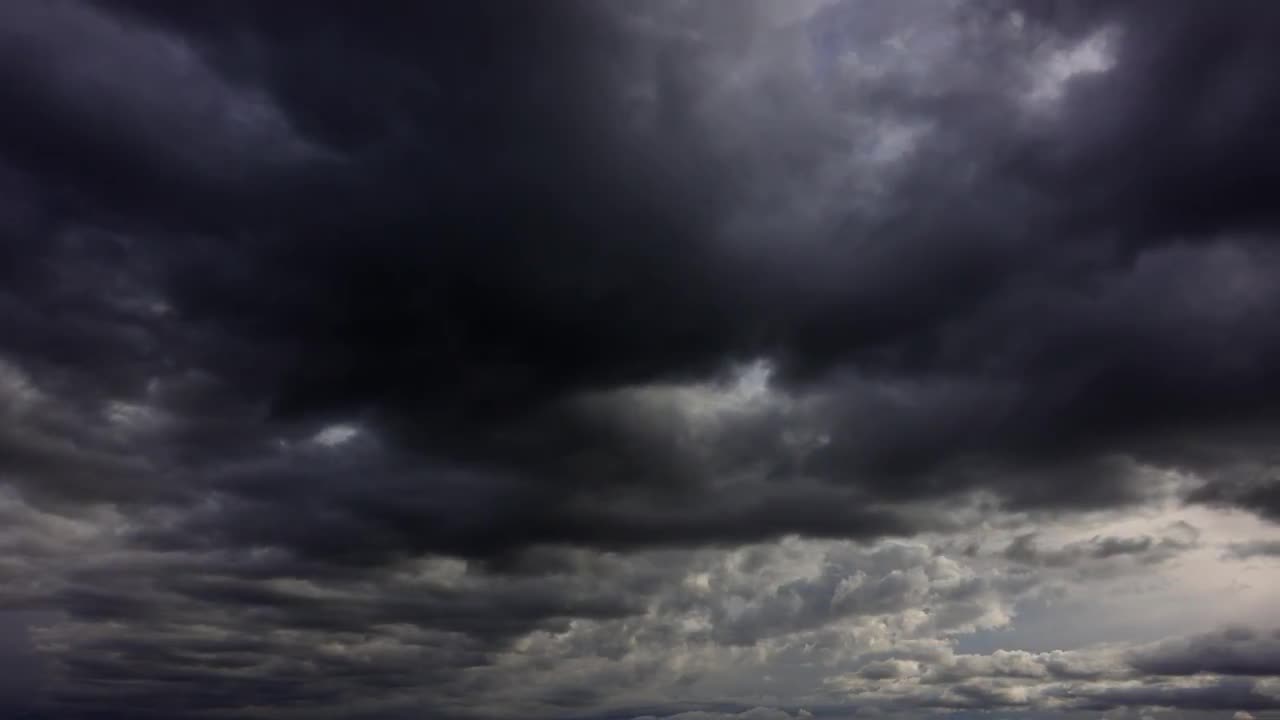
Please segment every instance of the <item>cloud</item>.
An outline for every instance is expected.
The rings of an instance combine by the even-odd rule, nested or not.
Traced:
[[[1280,650],[1280,632],[1261,633],[1248,628],[1232,628],[1213,634],[1157,645],[1140,652],[1130,661],[1135,668],[1150,673],[1164,675],[1194,675],[1204,673],[1214,673],[1223,675],[1264,676],[1274,675]]]
[[[45,710],[68,717],[142,716],[527,717],[837,717],[849,708],[1078,712],[1140,706],[1249,711],[1275,704],[1274,636],[1255,628],[1155,642],[1135,632],[1107,647],[961,649],[1080,587],[1169,625],[1150,588],[1202,569],[1207,546],[1242,560],[1275,554],[1269,539],[1188,522],[1154,524],[1181,504],[1214,520],[1241,509],[1268,523],[1280,518],[1275,446],[1279,291],[1277,9],[1267,5],[1139,4],[897,0],[787,4],[759,2],[390,3],[374,12],[327,0],[294,6],[61,0],[0,12],[0,192],[0,597],[3,607],[51,615],[30,634],[51,667]],[[1102,632],[1094,618],[1055,637]]]
[[[1089,565],[1101,565],[1127,559],[1143,563],[1159,563],[1171,559],[1179,554],[1195,547],[1199,532],[1187,523],[1182,522],[1167,529],[1169,533],[1158,540],[1149,535],[1133,537],[1095,536],[1086,541],[1075,541],[1058,549],[1044,550],[1038,546],[1035,532],[1017,535],[1003,551],[1004,556],[1011,561],[1027,565],[1047,567],[1071,567]]]
[[[794,714],[775,708],[756,707],[742,712],[735,713],[700,711],[695,711],[662,716],[663,720],[794,720],[801,718],[813,717],[811,713],[802,709]],[[632,720],[658,720],[658,716],[650,716],[636,717]]]
[[[14,544],[32,561],[13,570],[1,602],[50,611],[34,632],[34,644],[58,670],[50,697],[62,715],[117,702],[168,717],[172,707],[215,708],[226,702],[297,706],[299,713],[325,717],[390,717],[424,705],[447,713],[440,697],[470,697],[459,717],[502,716],[515,706],[536,717],[646,716],[641,706],[664,708],[662,717],[683,711],[720,712],[726,701],[745,705],[728,713],[745,712],[760,690],[793,700],[778,712],[832,714],[851,701],[888,712],[986,707],[1057,708],[1126,707],[1135,682],[1143,682],[1154,704],[1227,707],[1262,703],[1275,668],[1266,648],[1273,632],[1243,628],[1137,646],[1123,643],[1078,650],[958,652],[954,642],[980,628],[1008,628],[1026,599],[1057,596],[1055,568],[1028,570],[996,553],[941,555],[925,544],[792,540],[725,549],[612,552],[548,547],[495,561],[429,554],[376,564],[345,564],[268,549],[139,547],[128,529],[140,523],[166,524],[172,517],[105,514],[73,520],[38,511],[12,498],[5,520]],[[1111,587],[1147,582],[1133,571],[1110,581],[1095,575],[1080,580],[1087,594],[1108,594]],[[1136,566],[1163,572],[1163,563]]]
[[[128,456],[116,474],[193,476],[184,485],[227,495],[223,506],[247,517],[297,507],[283,484],[302,483],[327,518],[298,524],[294,538],[228,527],[218,533],[310,549],[309,529],[442,525],[436,515],[493,519],[475,527],[367,533],[400,548],[490,554],[541,541],[607,546],[750,541],[795,532],[819,537],[901,535],[947,526],[929,507],[987,492],[1008,508],[1093,509],[1143,501],[1154,493],[1149,468],[1177,468],[1209,479],[1193,499],[1266,508],[1267,483],[1241,485],[1232,473],[1272,422],[1253,388],[1266,385],[1270,338],[1250,319],[1274,301],[1262,209],[1229,203],[1200,215],[1157,221],[1129,187],[1173,194],[1176,172],[1102,183],[1087,197],[1062,202],[1099,154],[1137,137],[1148,108],[1122,89],[1183,63],[1177,32],[1149,29],[1135,10],[1109,9],[1088,22],[1113,34],[1115,65],[1069,80],[1052,118],[1029,118],[992,83],[1017,75],[1028,38],[1075,48],[1077,28],[1026,14],[1020,30],[989,17],[973,39],[958,31],[959,12],[930,5],[823,8],[840,59],[861,41],[850,22],[934,28],[939,44],[876,48],[883,73],[840,63],[848,96],[813,83],[808,40],[743,9],[741,17],[662,4],[649,13],[571,4],[518,21],[479,10],[413,11],[395,23],[326,5],[288,23],[271,13],[62,3],[21,20],[85,42],[55,57],[69,67],[91,67],[95,52],[138,68],[136,82],[102,86],[120,112],[174,112],[163,130],[251,148],[234,133],[270,133],[269,148],[318,147],[280,161],[256,150],[228,176],[207,167],[229,156],[196,143],[176,152],[124,121],[85,128],[93,144],[138,151],[103,161],[120,180],[107,193],[73,168],[28,166],[37,182],[75,188],[87,198],[67,221],[111,225],[110,238],[69,227],[40,251],[56,270],[17,296],[15,366],[77,394],[166,417],[148,392],[198,375],[217,399],[218,439],[200,437],[181,411],[146,439],[153,446],[220,447],[198,473],[167,463],[142,473]],[[272,454],[260,440],[316,433],[353,418],[386,452],[364,457],[368,497]],[[1180,124],[1189,166],[1227,175],[1265,171],[1212,164],[1254,134]],[[762,368],[763,401],[718,415],[711,430],[686,401],[732,384],[743,366]],[[862,121],[917,128],[891,158],[863,147]],[[249,97],[267,116],[204,130],[184,103],[216,103],[234,120]],[[60,114],[85,94],[50,84],[41,108]],[[356,39],[321,59],[314,43],[340,25]],[[71,321],[35,331],[34,321],[77,297]],[[1214,23],[1243,30],[1271,21],[1224,12]],[[1270,100],[1265,93],[1242,104],[1235,122],[1246,123]],[[378,111],[352,114],[343,82]],[[54,72],[17,52],[12,72]],[[754,100],[773,91],[793,110],[775,113]],[[466,59],[485,46],[502,45],[501,61]],[[1075,118],[1092,106],[1116,107],[1092,124]],[[719,484],[732,481],[741,502],[726,509]],[[114,248],[106,265],[90,261],[90,245]],[[163,92],[179,70],[193,78],[180,92]],[[1172,28],[1194,22],[1192,6],[1180,4]],[[405,37],[396,27],[417,25],[440,37]],[[785,173],[769,148],[790,147]],[[828,168],[832,153],[863,159]],[[853,192],[866,206],[831,204]],[[1008,198],[996,213],[981,197]],[[1212,351],[1229,335],[1233,352]],[[803,209],[800,196],[826,198]]]
[[[1232,543],[1228,548],[1226,556],[1234,559],[1245,560],[1257,557],[1273,557],[1280,556],[1280,541],[1257,540],[1248,542]]]

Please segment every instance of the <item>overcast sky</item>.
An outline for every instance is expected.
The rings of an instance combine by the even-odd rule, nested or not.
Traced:
[[[548,0],[544,2],[1,0],[0,33],[0,717],[36,720],[784,720],[853,718],[1263,720],[1280,717],[1280,4],[1271,0]]]

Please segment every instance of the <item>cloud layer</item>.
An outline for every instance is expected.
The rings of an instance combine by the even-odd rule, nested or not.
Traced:
[[[1260,719],[1280,705],[1280,650],[1264,609],[1279,590],[1280,489],[1274,452],[1280,346],[1277,228],[1280,9],[1264,3],[1025,3],[1008,1],[407,3],[282,5],[61,0],[0,8],[0,151],[0,634],[16,628],[12,663],[36,668],[38,693],[0,691],[0,702],[46,717],[799,718],[884,713],[1247,712]]]

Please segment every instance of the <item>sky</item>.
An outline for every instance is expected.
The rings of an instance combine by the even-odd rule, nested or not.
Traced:
[[[10,0],[0,5],[0,717],[30,720],[848,720],[1280,720],[1280,4],[1264,0],[595,0],[309,3]]]

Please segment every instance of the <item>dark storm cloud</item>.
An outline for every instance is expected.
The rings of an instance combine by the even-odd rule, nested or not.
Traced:
[[[1217,482],[1206,485],[1190,495],[1191,499],[1212,505],[1245,507],[1272,521],[1280,520],[1280,481],[1277,477],[1274,465],[1268,462],[1246,459],[1227,466],[1223,472],[1215,474]]]
[[[591,585],[572,552],[722,547],[794,535],[865,540],[957,528],[976,515],[1006,509],[1053,513],[1123,507],[1164,491],[1151,468],[1187,471],[1201,484],[1185,498],[1280,518],[1274,461],[1280,365],[1278,228],[1280,8],[1270,3],[970,3],[955,12],[935,2],[879,1],[828,6],[805,28],[777,24],[783,3],[387,3],[372,11],[344,3],[61,1],[0,7],[0,269],[0,482],[14,489],[14,605],[54,604],[83,634],[65,642],[66,708],[102,703],[85,685],[138,673],[149,679],[111,701],[161,715],[173,708],[343,705],[375,685],[488,690],[490,655],[533,633],[645,615],[644,599],[681,569],[617,571],[617,591]],[[741,647],[933,601],[932,631],[973,627],[1014,588],[973,580],[930,589],[950,571],[921,557],[850,584],[859,568],[838,563],[744,607],[708,609],[710,641]],[[1154,564],[1194,547],[1195,537],[1106,537],[1049,550],[1023,535],[1005,558],[1032,568]],[[1227,683],[1216,701],[1208,688],[1112,689],[1096,703],[1261,707],[1252,686]],[[1027,706],[1029,698],[988,677],[956,677],[927,707]],[[420,557],[468,558],[465,575],[484,587],[425,589],[396,574]],[[1203,671],[1173,656],[1142,659],[1141,672],[1230,674],[1272,659],[1255,646]],[[89,569],[62,563],[86,547],[80,523],[108,525],[115,566]],[[1104,64],[1067,80],[1054,76],[1073,47],[1101,43]],[[587,707],[602,694],[566,681],[546,697],[551,706]],[[892,658],[861,668],[864,681],[907,676]],[[363,651],[309,659],[328,633]],[[112,621],[138,629],[137,645],[93,635]],[[182,638],[204,614],[226,634]],[[47,558],[49,583],[25,580]],[[650,680],[659,661],[624,676]]]
[[[1136,462],[1188,467],[1214,477],[1271,437],[1276,337],[1258,318],[1274,306],[1278,262],[1269,246],[1270,118],[1276,105],[1264,32],[1280,15],[1267,7],[1213,11],[1177,2],[1153,25],[1138,6],[1101,6],[1073,17],[1030,15],[1020,36],[997,14],[954,36],[949,72],[849,82],[847,97],[801,82],[810,53],[799,35],[780,35],[763,61],[745,51],[765,42],[758,7],[727,14],[654,6],[646,24],[617,7],[563,2],[551,8],[402,8],[372,15],[329,3],[302,14],[235,3],[181,9],[150,3],[59,4],[11,10],[10,92],[30,116],[0,137],[15,167],[74,211],[59,217],[113,228],[111,233],[70,225],[30,260],[34,277],[10,299],[29,329],[13,332],[13,361],[39,381],[64,381],[80,397],[146,399],[147,386],[202,372],[237,413],[215,443],[224,458],[262,451],[260,438],[354,417],[405,457],[362,469],[377,482],[347,489],[342,474],[274,457],[200,475],[245,519],[296,503],[312,522],[248,532],[255,542],[298,544],[356,529],[407,548],[486,553],[533,541],[618,544],[744,540],[795,531],[821,535],[905,533],[919,526],[878,506],[986,487],[1011,504],[1035,507],[1107,506],[1143,497]],[[757,357],[776,365],[775,389],[809,401],[807,414],[776,412],[740,419],[705,449],[689,450],[677,419],[583,398],[653,384],[712,380]],[[883,123],[926,128],[884,177],[891,192],[807,220],[789,197],[840,193],[820,178],[825,157],[852,142],[835,131],[854,103]],[[1067,46],[1099,28],[1114,28],[1114,69],[1071,81],[1055,113],[1034,118],[1019,108],[1020,60],[1038,44]],[[199,455],[210,428],[179,413],[149,441]],[[1197,497],[1266,507],[1272,484],[1243,486],[1220,479]],[[750,97],[722,89],[727,68],[756,61]],[[727,513],[711,477],[755,477]],[[17,475],[48,474],[56,448],[26,451]],[[796,456],[782,438],[798,424],[825,440]],[[773,93],[789,112],[744,102]],[[90,105],[103,108],[95,122],[78,122]],[[844,31],[837,7],[825,21]]]

